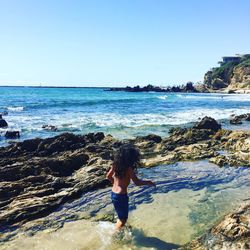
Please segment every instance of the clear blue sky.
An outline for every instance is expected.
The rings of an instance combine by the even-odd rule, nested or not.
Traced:
[[[217,65],[222,56],[238,53],[250,53],[250,0],[211,0],[207,1],[197,0],[92,0],[85,1],[63,0],[0,0],[0,85],[12,84],[17,85],[50,85],[73,86],[107,86],[145,84],[163,85],[184,83],[188,81],[199,81],[203,80],[204,73],[210,68]]]

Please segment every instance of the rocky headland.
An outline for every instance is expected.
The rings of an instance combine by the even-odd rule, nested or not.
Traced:
[[[204,117],[191,128],[174,128],[169,131],[169,136],[164,138],[153,134],[128,140],[118,140],[110,135],[105,136],[102,132],[83,135],[77,135],[69,133],[65,133],[51,138],[43,139],[38,138],[16,143],[0,149],[0,225],[3,227],[11,225],[20,225],[28,221],[47,215],[64,203],[79,197],[85,192],[105,187],[111,184],[105,178],[106,172],[111,166],[114,152],[122,143],[127,142],[134,144],[139,148],[142,154],[142,167],[152,167],[161,164],[168,164],[180,161],[192,161],[206,159],[220,167],[225,166],[250,166],[250,131],[238,131],[224,130],[218,122],[210,117]],[[248,238],[250,230],[248,226],[247,232]]]
[[[250,93],[250,54],[245,54],[243,55],[233,56],[227,57],[223,57],[223,61],[221,62],[219,67],[215,67],[205,73],[203,83],[198,83],[188,82],[185,84],[176,86],[162,87],[157,86],[149,85],[142,87],[138,85],[134,87],[126,86],[128,87],[121,87],[105,89],[108,91],[115,91],[138,92],[173,92],[196,93],[211,93],[215,92],[230,93]]]
[[[243,55],[239,55],[231,57],[223,57],[223,61],[221,62],[219,67],[215,67],[210,70],[205,74],[204,79],[204,87],[210,91],[208,92],[214,92],[221,91],[231,93],[250,93],[250,54],[245,54]]]

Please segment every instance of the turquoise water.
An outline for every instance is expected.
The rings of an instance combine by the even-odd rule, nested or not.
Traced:
[[[22,88],[12,87],[0,87],[0,112],[7,111],[8,115],[4,117],[9,124],[9,129],[16,129],[20,130],[22,135],[20,140],[37,137],[48,137],[63,132],[86,133],[100,131],[111,134],[120,138],[127,138],[139,135],[144,135],[150,133],[154,133],[165,136],[171,126],[184,125],[197,121],[198,118],[208,115],[220,120],[227,119],[233,114],[239,114],[250,112],[250,95],[205,94],[181,93],[139,93],[113,92],[105,91],[101,88],[38,88],[26,87]],[[46,131],[41,127],[46,124],[55,126],[59,129],[56,131]],[[6,145],[7,141],[2,138],[0,145]],[[2,129],[0,132],[2,135],[6,131]],[[224,126],[229,126],[226,121]]]

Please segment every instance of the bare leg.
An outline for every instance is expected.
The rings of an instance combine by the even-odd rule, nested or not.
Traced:
[[[118,219],[116,225],[116,229],[120,230],[121,228],[125,226],[127,219]]]

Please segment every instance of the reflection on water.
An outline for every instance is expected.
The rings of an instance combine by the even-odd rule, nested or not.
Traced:
[[[10,236],[11,241],[5,241],[0,248],[7,249],[126,249],[174,249],[200,234],[222,216],[246,200],[250,198],[250,190],[249,183],[250,173],[248,168],[220,168],[205,161],[198,162],[180,163],[170,165],[164,165],[149,169],[139,169],[139,177],[152,179],[157,183],[157,188],[147,187],[137,187],[130,185],[130,213],[127,228],[117,238],[113,223],[101,221],[97,222],[86,218],[102,214],[110,214],[114,213],[110,198],[110,188],[84,194],[79,200],[64,205],[57,211],[44,218],[27,223],[21,228],[16,229],[12,228],[4,231],[1,237],[5,240]]]

